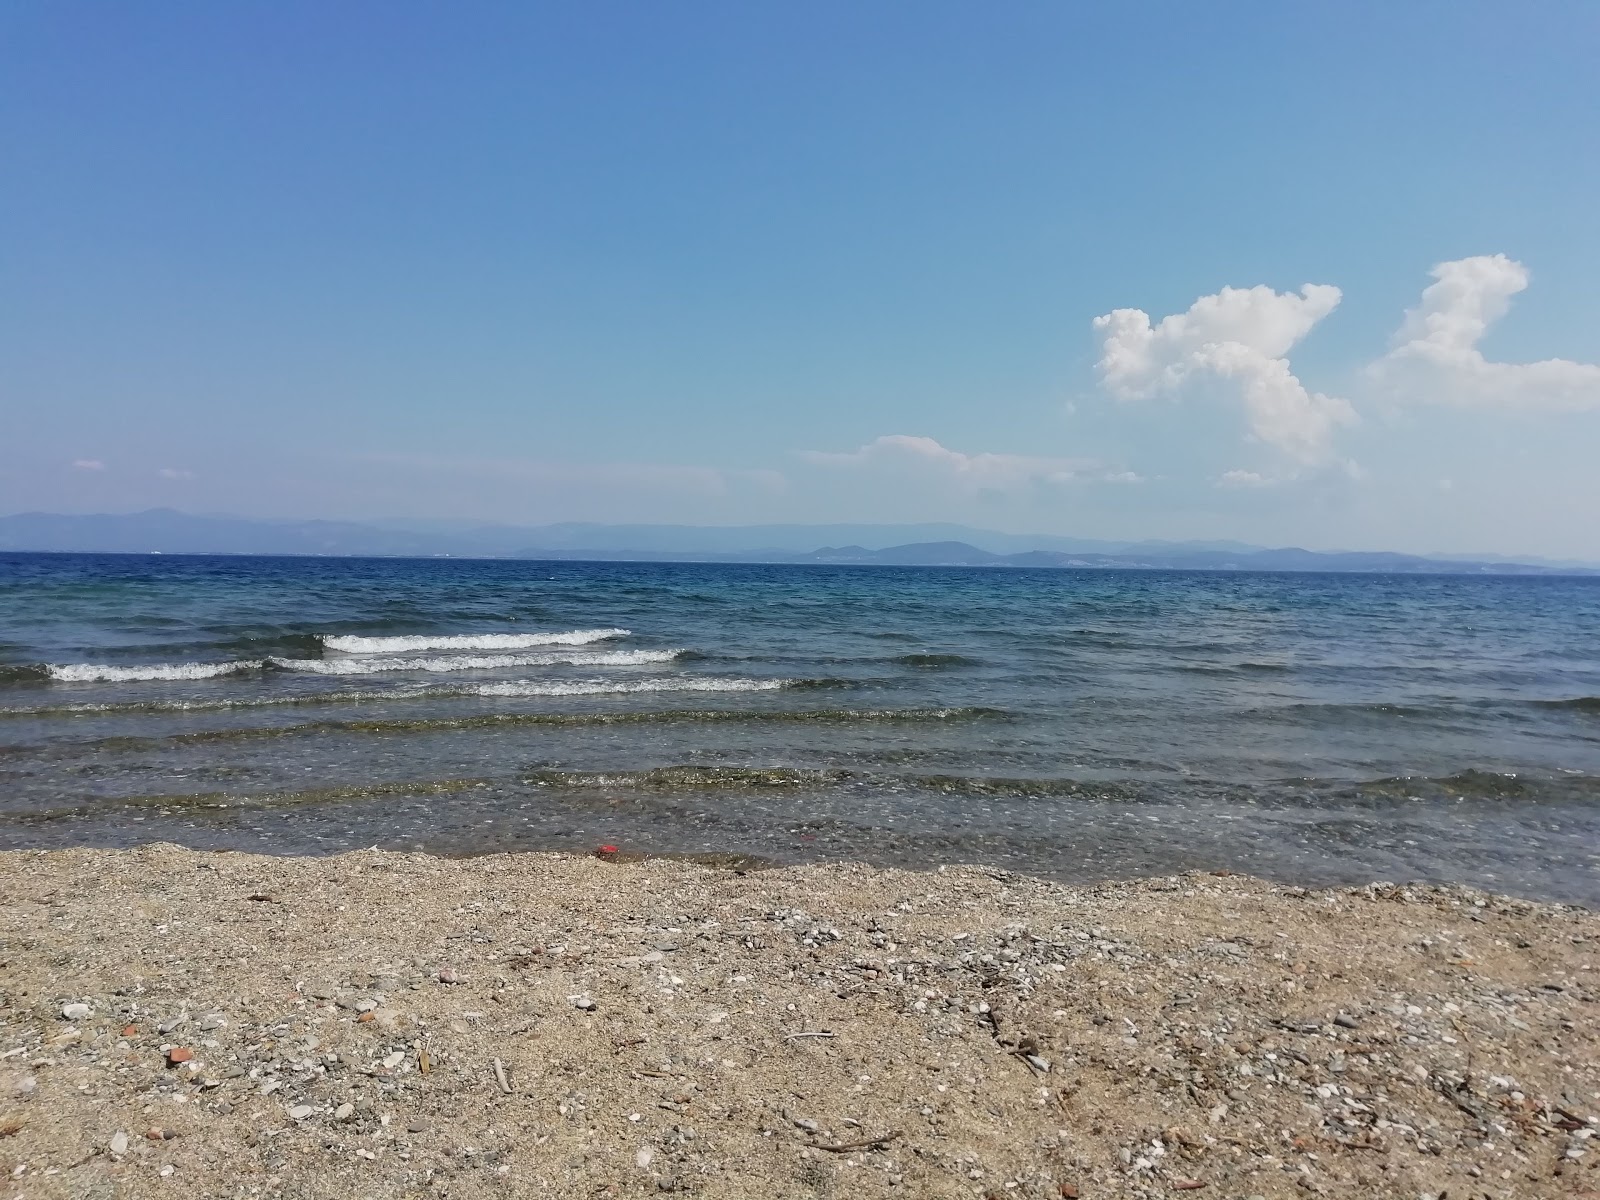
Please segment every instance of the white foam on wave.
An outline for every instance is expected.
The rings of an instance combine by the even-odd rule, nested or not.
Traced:
[[[421,671],[435,673],[515,667],[568,665],[581,666],[632,666],[669,662],[683,655],[683,650],[631,650],[595,652],[549,652],[533,654],[459,655],[417,657],[389,657],[370,656],[329,659],[269,659],[273,665],[285,670],[343,676],[396,671]]]
[[[52,679],[64,682],[109,682],[201,680],[260,669],[264,665],[260,660],[217,663],[157,664],[123,667],[93,664],[46,665],[46,671]]]
[[[327,649],[359,654],[400,653],[433,650],[516,650],[548,645],[579,645],[628,636],[631,631],[620,628],[601,628],[560,632],[503,634],[431,635],[372,637],[351,635],[327,635],[320,638]]]
[[[471,689],[469,693],[487,697],[563,696],[621,693],[660,692],[731,692],[776,690],[788,686],[789,681],[780,679],[725,678],[711,677],[684,677],[680,676],[640,680],[550,681],[519,681],[483,684]]]

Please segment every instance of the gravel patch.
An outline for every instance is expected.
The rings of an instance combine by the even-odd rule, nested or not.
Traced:
[[[509,855],[460,860],[372,851],[313,860],[153,848],[0,853],[0,1197],[702,1196],[707,1197],[1299,1197],[1323,1195],[1443,1200],[1600,1196],[1600,1034],[1594,966],[1600,918],[1583,910],[1437,886],[1296,889],[1239,876],[1198,874],[1078,888],[970,867],[916,873],[845,865],[734,871],[680,861]]]

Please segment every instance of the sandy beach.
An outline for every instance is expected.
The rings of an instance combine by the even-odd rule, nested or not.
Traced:
[[[318,860],[152,848],[8,853],[1,864],[0,1136],[9,1197],[264,1196],[1148,1197],[1192,1191],[1201,1196],[1549,1197],[1600,1194],[1596,915],[1458,889],[1387,886],[1319,892],[1209,873],[1076,888],[972,867],[918,873],[840,866],[737,871],[685,861],[514,855],[459,860],[371,851]]]

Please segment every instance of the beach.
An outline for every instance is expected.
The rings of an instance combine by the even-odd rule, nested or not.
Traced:
[[[1075,886],[976,866],[914,872],[836,863],[764,870],[670,858],[520,854],[457,859],[371,850],[320,858],[200,852],[160,845],[131,850],[10,851],[0,862],[0,1156],[11,1197],[258,1196],[1154,1197],[1192,1191],[1201,1196],[1547,1197],[1597,1195],[1600,1035],[1595,1018],[1600,918],[1585,910],[1450,887],[1384,885],[1312,891],[1223,872]]]

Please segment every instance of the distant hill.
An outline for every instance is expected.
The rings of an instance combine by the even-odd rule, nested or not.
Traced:
[[[394,521],[369,522],[262,520],[154,509],[136,513],[83,515],[24,513],[0,518],[0,552],[44,552],[529,558],[586,560],[780,562],[915,566],[1317,571],[1526,574],[1597,573],[1592,565],[1492,559],[1468,560],[1378,552],[1324,553],[1295,548],[1274,549],[1235,542],[1128,542],[999,533],[946,523],[716,526],[563,524],[523,526],[443,521]]]
[[[1220,551],[1168,543],[1150,544],[1153,548],[1121,553],[1075,553],[1041,550],[999,555],[962,542],[933,542],[895,546],[873,551],[859,546],[825,547],[800,560],[819,563],[877,565],[926,565],[1064,569],[1077,568],[1347,572],[1412,574],[1431,573],[1532,574],[1600,574],[1600,569],[1502,561],[1455,560],[1381,552],[1317,552],[1296,548],[1250,548],[1240,551]]]

